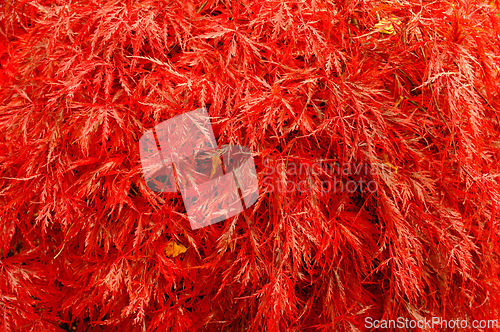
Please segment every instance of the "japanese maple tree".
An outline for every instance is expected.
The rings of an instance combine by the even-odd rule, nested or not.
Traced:
[[[365,319],[416,319],[436,317],[467,320],[500,319],[500,186],[500,69],[500,1],[364,1],[256,1],[209,0],[203,1],[6,0],[0,3],[0,331],[308,331],[365,331]],[[236,217],[192,231],[180,193],[156,193],[147,187],[141,169],[138,141],[143,133],[166,119],[206,106],[219,144],[241,144],[253,150],[259,181],[259,201]],[[342,181],[372,183],[376,190],[326,190],[322,185],[333,176],[326,170],[291,172],[291,165],[312,166],[322,164],[363,166],[366,171],[342,174]],[[307,190],[289,187],[301,183]]]

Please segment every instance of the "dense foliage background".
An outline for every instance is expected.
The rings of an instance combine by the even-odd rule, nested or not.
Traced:
[[[253,331],[364,330],[363,319],[441,317],[448,319],[500,319],[499,277],[500,37],[499,2],[469,1],[239,1],[223,0],[195,1],[36,1],[6,0],[0,6],[0,331],[90,331],[111,330],[142,331],[249,330]],[[138,145],[140,135],[165,119],[207,105],[219,144],[234,143],[250,147],[254,153],[261,188],[258,202],[244,213],[213,226],[191,231],[180,194],[154,193],[147,188],[141,173]],[[307,165],[325,160],[369,166],[369,173],[349,175],[351,180],[375,181],[378,191],[321,191],[318,186],[329,174],[286,172],[288,163]],[[310,191],[278,190],[280,183],[311,182]],[[271,182],[263,182],[268,166],[275,170]]]

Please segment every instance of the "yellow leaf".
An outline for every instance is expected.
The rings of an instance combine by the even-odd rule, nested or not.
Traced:
[[[400,96],[395,105],[395,107],[398,107],[403,100],[405,98],[402,96]]]
[[[220,157],[218,154],[214,154],[212,157],[212,170],[210,176],[211,177],[213,177],[216,172],[219,168],[222,162]]]
[[[379,28],[381,33],[390,34],[395,34],[395,30],[393,24],[393,23],[397,25],[401,24],[401,20],[397,20],[395,16],[390,16],[389,18],[385,18],[381,19],[378,23],[376,23],[374,27],[378,30]]]
[[[399,166],[396,166],[389,162],[389,158],[388,158],[387,154],[383,154],[383,157],[386,165],[390,166],[391,168],[395,170],[395,173],[397,173]]]
[[[167,243],[165,250],[166,255],[169,257],[176,257],[181,254],[186,252],[187,250],[187,248],[181,244],[179,244],[173,241],[169,241],[171,242]]]

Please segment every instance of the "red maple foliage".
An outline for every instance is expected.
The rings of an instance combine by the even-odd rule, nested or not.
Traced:
[[[500,35],[499,1],[256,1],[207,0],[203,1],[6,0],[0,3],[0,331],[89,331],[112,330],[141,331],[244,331],[365,330],[365,319],[432,318],[475,320],[500,318],[500,217],[500,137]],[[234,218],[197,230],[191,230],[180,194],[152,192],[145,184],[140,165],[138,141],[142,133],[168,118],[206,105],[219,143],[247,145],[254,153],[261,191],[257,204]],[[326,190],[321,186],[333,176],[326,168],[311,172],[312,166],[324,164],[364,166],[368,171],[342,173],[342,181],[371,182],[378,190]],[[307,167],[309,171],[291,171],[292,166]],[[289,186],[304,184],[307,190]]]

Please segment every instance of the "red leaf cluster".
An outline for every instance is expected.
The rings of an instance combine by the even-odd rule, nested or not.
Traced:
[[[500,319],[499,163],[500,158],[500,26],[498,1],[288,1],[210,0],[202,1],[6,0],[0,6],[0,331],[89,331],[112,330],[141,331],[242,331],[365,330],[365,318],[381,319],[439,317],[446,319]],[[143,132],[174,116],[206,105],[219,143],[247,145],[254,152],[261,193],[255,206],[237,216],[207,228],[191,231],[180,194],[151,192],[141,174],[138,141]],[[326,190],[321,186],[340,174],[342,182],[371,183],[377,190]],[[350,165],[365,171],[334,173],[325,168],[312,170],[314,165]]]

